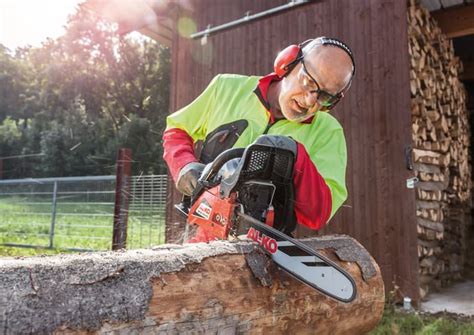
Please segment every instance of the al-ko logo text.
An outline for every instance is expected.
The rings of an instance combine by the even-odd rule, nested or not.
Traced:
[[[247,237],[253,240],[259,244],[269,252],[272,254],[276,253],[278,247],[277,242],[276,240],[268,236],[253,228],[250,228],[247,234]]]

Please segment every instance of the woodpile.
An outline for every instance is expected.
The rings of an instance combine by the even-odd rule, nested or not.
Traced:
[[[408,31],[410,62],[410,79],[413,153],[414,169],[419,181],[416,186],[418,246],[421,297],[425,296],[430,289],[437,288],[460,276],[462,270],[464,229],[470,206],[471,176],[469,156],[470,137],[465,88],[458,78],[463,69],[460,60],[455,55],[452,41],[445,36],[427,10],[411,1],[408,11]]]
[[[349,303],[339,302],[309,287],[281,270],[252,243],[219,241],[208,244],[164,245],[152,249],[25,258],[19,259],[0,259],[0,328],[3,334],[289,334],[365,334],[374,328],[382,317],[385,300],[383,280],[378,264],[358,242],[348,236],[326,236],[302,240],[309,247],[315,248],[345,269],[354,279],[357,291],[355,299]]]

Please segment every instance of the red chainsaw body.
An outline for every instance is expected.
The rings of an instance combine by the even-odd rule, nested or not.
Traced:
[[[218,239],[225,240],[231,235],[237,236],[247,232],[247,225],[237,218],[240,213],[245,214],[272,227],[277,223],[276,229],[285,230],[294,223],[291,219],[292,207],[285,203],[291,203],[292,195],[294,155],[291,151],[267,145],[253,144],[246,148],[233,148],[220,153],[213,161],[206,166],[191,197],[175,207],[182,213],[186,215],[188,224],[198,226],[195,236],[191,238],[189,242],[205,242]],[[274,202],[274,196],[279,207],[279,218],[275,217],[276,212],[273,206]]]
[[[207,241],[219,239],[227,239],[235,221],[235,209],[239,204],[236,200],[237,194],[232,192],[229,198],[220,197],[220,186],[216,186],[208,190],[204,191],[191,208],[188,215],[188,224],[199,226],[199,237],[197,241]],[[273,226],[274,218],[274,211],[272,205],[266,211],[266,218],[265,223],[270,226]]]
[[[227,239],[234,220],[236,202],[234,193],[230,198],[221,198],[219,194],[220,186],[216,186],[208,190],[205,190],[198,199],[191,207],[188,216],[188,223],[192,225],[197,225],[207,236],[210,240],[215,239]]]

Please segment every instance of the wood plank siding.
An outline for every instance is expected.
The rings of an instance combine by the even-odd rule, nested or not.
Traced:
[[[366,247],[381,267],[387,290],[392,290],[394,282],[400,289],[400,293],[418,299],[418,270],[414,191],[406,188],[406,179],[414,175],[405,168],[404,147],[411,144],[411,126],[406,6],[406,1],[352,0],[327,0],[312,2],[253,22],[211,35],[206,45],[202,46],[199,40],[185,39],[175,32],[172,45],[172,85],[171,112],[176,110],[192,101],[206,86],[215,74],[222,73],[257,74],[262,76],[272,71],[273,60],[278,51],[290,44],[323,35],[340,38],[350,46],[355,54],[356,67],[356,77],[347,98],[333,112],[344,127],[348,148],[348,161],[347,184],[350,197],[322,233],[343,233],[354,237]],[[284,4],[288,1],[262,0],[223,1],[219,0],[194,0],[194,11],[176,13],[176,18],[188,16],[195,21],[198,31],[205,29],[208,24],[218,25],[243,17],[247,11],[255,13]],[[171,186],[167,218],[169,223],[167,237],[170,242],[178,237],[182,228],[181,220],[171,206],[181,198]],[[305,229],[297,229],[298,236],[310,235],[315,233]]]

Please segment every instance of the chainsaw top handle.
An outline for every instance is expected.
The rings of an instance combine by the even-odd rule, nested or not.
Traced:
[[[225,150],[221,153],[215,158],[213,162],[208,164],[203,171],[193,192],[191,199],[191,204],[201,195],[205,188],[209,188],[215,186],[213,180],[216,175],[224,164],[233,159],[242,157],[242,156],[246,148],[233,148]]]

